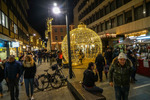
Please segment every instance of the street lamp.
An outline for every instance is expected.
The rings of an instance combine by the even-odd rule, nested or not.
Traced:
[[[69,63],[69,72],[70,80],[72,77],[72,67],[71,58],[71,54],[70,50],[71,52],[70,47],[70,38],[69,25],[69,21],[68,14],[69,16],[68,7],[68,0],[66,0],[66,14],[65,12],[66,16],[66,23],[67,35],[68,49],[68,57],[69,61],[68,59]],[[56,15],[57,14],[61,13],[60,9],[55,2],[54,5],[53,11]]]

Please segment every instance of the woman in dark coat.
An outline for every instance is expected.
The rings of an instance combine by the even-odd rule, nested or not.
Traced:
[[[26,56],[24,62],[23,63],[24,75],[24,79],[25,83],[26,93],[29,99],[30,100],[29,88],[29,84],[30,86],[31,100],[33,100],[34,99],[33,94],[33,89],[34,77],[36,73],[36,65],[32,57],[30,56]]]

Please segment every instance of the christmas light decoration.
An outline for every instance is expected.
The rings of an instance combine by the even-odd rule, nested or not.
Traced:
[[[81,55],[80,55],[81,53],[79,52],[82,52],[82,57],[84,61],[93,61],[97,55],[98,53],[102,53],[102,43],[100,38],[97,34],[97,33],[92,30],[88,28],[86,28],[86,24],[85,26],[82,22],[79,26],[78,24],[78,28],[74,29],[71,32],[70,30],[70,35],[71,55],[72,64],[76,64],[75,65],[80,63],[79,59]],[[68,50],[67,35],[66,35],[62,43],[62,50],[63,56],[67,63],[68,61]]]

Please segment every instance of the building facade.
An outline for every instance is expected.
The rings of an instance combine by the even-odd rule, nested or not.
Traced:
[[[26,10],[29,9],[28,3],[27,0],[0,0],[0,60],[2,60],[6,58],[7,56],[12,55],[19,56],[19,54],[24,52],[28,50],[30,46],[36,46],[35,44],[31,45],[33,44],[30,45],[30,36],[33,36],[33,32],[34,33],[38,34],[38,35],[35,37],[40,38],[40,36],[36,31],[28,31],[32,28],[32,30],[35,30],[30,26],[27,20],[28,16]]]
[[[123,37],[128,34],[141,35],[138,33],[142,32],[141,34],[149,32],[150,28],[150,0],[75,0],[76,2],[74,10],[74,20],[75,28],[79,23],[80,22],[84,22],[88,27],[97,32],[100,37],[102,37],[102,40],[107,40],[107,45],[112,45],[113,42],[115,43],[112,37],[123,36]]]
[[[67,33],[66,29],[66,25],[52,25],[52,29],[51,40],[51,44],[52,50],[61,50],[61,45],[63,40]],[[70,28],[70,31],[74,29],[74,25],[70,25],[69,30]]]

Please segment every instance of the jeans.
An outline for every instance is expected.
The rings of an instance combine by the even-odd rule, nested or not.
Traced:
[[[0,82],[0,91],[1,95],[3,91],[2,85],[2,82]]]
[[[115,90],[115,94],[116,100],[128,100],[129,90],[130,86],[114,86]]]
[[[8,83],[9,81],[9,86],[10,90],[11,100],[15,100],[15,98],[18,99],[19,93],[19,86],[18,88],[19,79],[9,79]]]
[[[88,88],[90,87],[83,86],[85,89],[86,90],[92,93],[103,93],[103,89],[99,88],[100,87],[95,86]]]
[[[29,84],[30,86],[30,92],[32,97],[33,93],[33,86],[34,78],[29,78],[31,79],[24,79],[25,83],[26,92],[27,96],[31,96],[29,94]]]
[[[42,61],[42,58],[38,58],[38,65],[40,63],[41,65]]]

